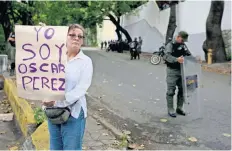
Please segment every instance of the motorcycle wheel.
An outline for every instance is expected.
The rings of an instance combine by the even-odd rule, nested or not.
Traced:
[[[156,65],[160,63],[161,61],[161,57],[157,54],[153,54],[150,59],[151,64]]]

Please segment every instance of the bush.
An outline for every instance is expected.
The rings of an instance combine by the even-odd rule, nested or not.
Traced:
[[[0,26],[0,43],[6,42],[5,41],[5,37],[3,29],[1,25]]]
[[[41,124],[47,119],[45,114],[42,108],[35,108],[34,111],[34,118],[38,126],[39,125]]]

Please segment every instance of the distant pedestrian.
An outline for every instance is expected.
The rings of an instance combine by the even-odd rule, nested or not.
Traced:
[[[140,55],[141,53],[142,45],[143,41],[141,37],[139,36],[138,47],[138,51]]]
[[[130,52],[131,60],[136,59],[137,55],[139,60],[140,58],[140,56],[138,52],[138,42],[136,37],[133,39],[135,40],[129,43],[130,48]]]
[[[107,42],[105,40],[104,45],[105,43],[105,48],[107,48]]]
[[[103,44],[104,44],[102,40],[101,45],[101,49],[103,49]]]

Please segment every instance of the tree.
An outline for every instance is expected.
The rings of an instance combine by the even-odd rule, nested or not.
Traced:
[[[212,0],[210,9],[209,14],[207,18],[206,25],[206,40],[204,48],[211,49],[213,50],[213,61],[216,62],[222,62],[226,61],[226,54],[225,47],[222,35],[221,27],[221,23],[224,9],[224,1],[216,1]]]
[[[13,1],[1,2],[0,4],[1,8],[5,8],[0,10],[2,14],[7,14],[4,12],[8,12],[8,15],[4,16],[4,23],[6,24],[10,23],[7,27],[5,24],[3,28],[4,28],[6,32],[6,38],[9,34],[12,25],[11,21],[16,22],[21,21],[23,25],[39,24],[37,23],[42,22],[49,25],[66,25],[72,23],[77,23],[82,24],[86,28],[96,28],[96,24],[101,24],[106,17],[116,26],[116,32],[120,41],[121,37],[121,31],[125,35],[129,42],[132,40],[129,34],[120,24],[120,19],[121,15],[128,13],[135,13],[134,9],[141,5],[145,3],[146,1],[141,2],[137,1],[108,1],[104,2],[98,1],[33,1],[35,2],[29,1],[23,1],[19,2]],[[3,15],[0,15],[0,20],[3,25],[3,20],[1,19]],[[9,26],[9,29],[6,28]]]
[[[37,2],[34,2],[37,4],[35,4],[37,9],[34,14],[33,19],[37,25],[39,22],[43,22],[48,25],[65,25],[73,23],[78,23],[82,25],[86,28],[94,28],[96,27],[96,23],[100,23],[102,20],[100,21],[97,16],[96,18],[95,15],[94,10],[92,10],[88,9],[88,1],[41,1]]]
[[[118,39],[120,41],[122,36],[121,36],[120,32],[122,32],[125,36],[127,38],[128,42],[131,42],[132,40],[129,34],[126,29],[123,28],[120,24],[120,17],[124,14],[130,14],[128,13],[134,14],[136,13],[135,9],[143,4],[144,4],[148,1],[93,1],[88,3],[88,9],[87,7],[88,12],[94,11],[95,17],[103,21],[104,20],[109,20],[114,24],[116,28],[115,32],[117,33]],[[109,18],[104,18],[107,17]]]
[[[170,9],[170,13],[168,26],[166,34],[165,42],[166,44],[171,40],[169,40],[170,38],[173,39],[173,37],[176,27],[177,27],[176,22],[176,5],[171,5]]]
[[[11,31],[11,23],[10,18],[8,12],[9,8],[13,7],[12,6],[12,2],[10,1],[3,1],[1,2],[0,3],[0,9],[1,7],[0,14],[0,22],[2,26],[4,32],[5,40],[6,41],[9,36],[9,35]]]
[[[96,16],[96,14],[94,10],[88,8],[88,3],[91,3],[91,1],[40,1],[35,3],[37,9],[36,10],[33,17],[35,24],[37,24],[40,22],[42,22],[48,25],[54,25],[52,26],[58,25],[65,26],[69,24],[76,23],[80,24],[85,27],[86,31],[86,35],[87,39],[86,42],[90,42],[94,45],[96,42],[97,37],[95,36],[97,35],[96,30],[96,24],[101,24],[103,17],[99,18],[101,17]]]
[[[19,2],[13,1],[4,1],[0,2],[0,9],[1,7],[0,14],[0,22],[2,26],[4,32],[5,40],[6,41],[9,36],[10,33],[13,29],[13,25],[18,22],[20,22],[24,25],[31,25],[33,24],[32,20],[33,2],[31,1],[28,2],[24,1]]]
[[[77,15],[79,15],[73,8],[75,7],[71,6],[71,2],[67,1],[39,1],[35,3],[35,7],[37,8],[33,17],[33,19],[37,25],[40,22],[42,22],[48,25],[66,25],[70,22],[72,21],[73,14],[77,13]],[[76,10],[78,10],[77,8]]]
[[[157,5],[159,5],[159,7],[161,10],[165,8],[170,7],[170,10],[169,21],[166,34],[165,42],[166,44],[171,40],[169,40],[170,38],[173,39],[173,37],[176,27],[177,27],[176,22],[176,3],[177,5],[179,1],[170,1],[172,2],[164,1],[159,1],[159,4],[157,1]],[[165,7],[163,6],[161,5],[165,5]]]
[[[121,40],[120,32],[122,32],[125,36],[126,37],[128,42],[131,42],[132,40],[132,39],[126,29],[121,26],[120,23],[120,19],[121,15],[128,14],[136,14],[136,10],[135,9],[142,5],[146,3],[148,1],[114,1],[113,3],[112,1],[110,6],[111,6],[113,11],[112,12],[110,11],[106,12],[106,14],[114,25],[116,26],[116,32],[118,36],[118,40]]]
[[[32,18],[33,12],[35,8],[32,6],[34,6],[34,2],[32,1],[28,1],[28,2],[24,0],[20,1],[22,2],[14,2],[12,3],[11,12],[12,19],[13,19],[15,23],[19,21],[21,21],[21,24],[24,25],[33,25],[33,21]]]

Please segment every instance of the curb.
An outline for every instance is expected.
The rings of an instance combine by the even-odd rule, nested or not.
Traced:
[[[115,139],[121,140],[123,135],[123,133],[118,129],[104,119],[99,116],[100,115],[95,114],[91,114],[91,118],[92,117],[97,121],[100,123],[101,123],[101,125],[111,132],[112,132],[112,134],[117,138]],[[90,95],[88,94],[85,95],[94,101],[98,101]]]
[[[35,120],[34,119],[34,112],[32,108],[28,102],[24,99],[18,97],[17,94],[17,89],[12,79],[8,78],[5,78],[4,83],[4,89],[6,96],[7,96],[13,111],[16,117],[16,119],[19,124],[21,130],[26,140],[23,144],[22,149],[25,150],[48,150],[49,134],[48,136],[47,122],[42,123],[39,127],[36,128],[37,125]]]
[[[48,126],[47,121],[46,121],[42,123],[31,136],[32,142],[32,143],[35,147],[35,150],[49,150],[49,137]]]
[[[33,110],[30,105],[25,99],[20,98],[15,94],[17,94],[17,90],[16,87],[11,79],[5,79],[4,82],[4,91],[5,93],[8,98],[10,104],[18,122],[21,130],[24,136],[27,137],[31,135],[34,131],[36,128],[36,123],[34,119],[34,115]]]
[[[123,133],[116,128],[105,120],[99,116],[95,114],[91,115],[91,117],[92,117],[97,121],[100,123],[101,123],[101,125],[110,131],[116,138],[116,139],[121,140],[123,135]]]
[[[209,72],[212,72],[225,75],[230,75],[231,73],[231,69],[219,68],[208,67],[207,65],[202,65],[202,70]]]

